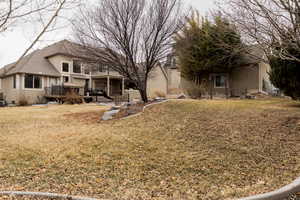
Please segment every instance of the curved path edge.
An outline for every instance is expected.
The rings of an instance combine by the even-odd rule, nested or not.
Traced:
[[[141,112],[131,115],[121,118],[119,119],[122,120],[133,118],[139,116],[144,113],[145,109],[152,106],[164,103],[169,102],[169,100],[164,100],[162,101],[161,101],[149,104],[143,107],[143,110]]]
[[[61,194],[51,193],[36,192],[32,192],[14,191],[0,191],[0,196],[5,196],[3,195],[12,196],[27,196],[43,198],[55,198],[71,200],[101,200],[99,199],[85,197],[73,196]]]
[[[272,192],[267,193],[253,196],[248,197],[239,199],[237,200],[286,200],[284,199],[288,200],[288,197],[298,192],[299,194],[300,190],[300,176],[299,178],[292,182],[292,183],[281,188]]]

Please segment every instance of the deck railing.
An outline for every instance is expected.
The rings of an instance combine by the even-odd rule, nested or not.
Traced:
[[[64,96],[66,95],[66,91],[64,87],[61,85],[56,85],[58,86],[45,87],[45,96]]]

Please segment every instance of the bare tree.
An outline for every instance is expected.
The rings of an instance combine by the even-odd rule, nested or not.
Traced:
[[[81,11],[77,21],[74,24],[74,31],[77,39],[85,48],[89,54],[94,56],[94,61],[109,65],[115,70],[124,76],[130,81],[135,84],[141,95],[143,101],[147,103],[147,80],[152,69],[157,66],[160,62],[164,60],[171,51],[174,33],[178,32],[183,27],[183,8],[180,0],[102,0],[96,8],[87,8]]]
[[[266,55],[270,55],[277,56],[283,59],[300,62],[300,59],[287,50],[292,45],[294,49],[298,49],[300,52],[300,4],[299,0],[228,0],[225,5],[221,8],[224,12],[239,28],[245,40],[248,44],[252,44],[256,43],[261,46],[261,48],[265,50]]]
[[[46,32],[50,31],[51,27],[53,29],[60,12],[64,9],[70,9],[72,6],[80,4],[80,0],[0,0],[0,33],[4,33],[8,30],[12,30],[16,27],[20,25],[29,22],[33,22],[32,27],[38,21],[42,25],[41,29],[30,45],[23,53],[19,60],[27,54]]]

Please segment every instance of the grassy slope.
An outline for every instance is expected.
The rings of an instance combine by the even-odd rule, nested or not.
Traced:
[[[222,199],[245,196],[252,194],[269,191],[285,185],[300,175],[300,107],[293,107],[294,103],[281,100],[270,100],[260,101],[174,101],[148,109],[142,116],[126,120],[97,123],[91,119],[85,120],[88,115],[84,114],[82,119],[78,120],[78,114],[70,115],[69,109],[73,113],[102,112],[101,108],[94,106],[67,106],[44,108],[8,108],[0,110],[0,189],[6,189],[55,192],[89,196],[101,198],[122,199]]]

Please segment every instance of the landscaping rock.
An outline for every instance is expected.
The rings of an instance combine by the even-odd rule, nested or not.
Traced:
[[[106,121],[109,120],[113,119],[113,116],[118,113],[119,113],[120,110],[111,110],[106,112],[105,112],[102,117],[102,120]]]
[[[49,105],[58,105],[59,103],[55,101],[51,102],[46,103]]]
[[[157,103],[157,101],[163,101],[167,99],[163,97],[157,97],[154,99]]]
[[[112,106],[110,110],[111,111],[116,110],[120,110],[121,108],[121,106]]]
[[[177,99],[186,99],[186,96],[183,94],[182,94],[178,96]]]

